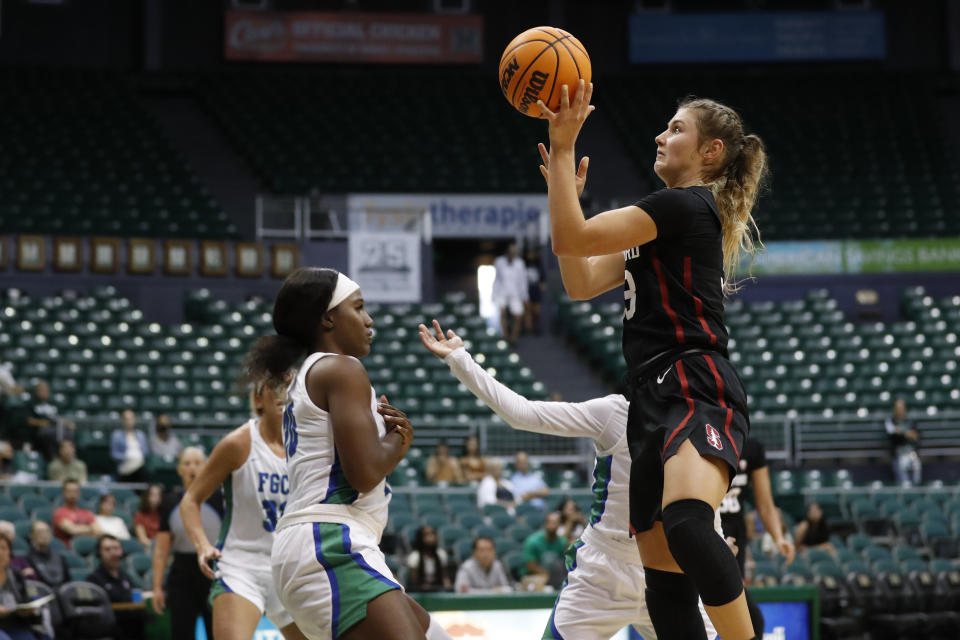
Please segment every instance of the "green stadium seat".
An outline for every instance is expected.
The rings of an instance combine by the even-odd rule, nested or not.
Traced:
[[[71,539],[71,550],[80,556],[89,557],[95,553],[97,542],[97,538],[93,536],[76,536]]]

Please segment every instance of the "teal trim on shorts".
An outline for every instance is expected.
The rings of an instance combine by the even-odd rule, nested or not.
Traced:
[[[576,555],[579,549],[586,543],[581,539],[579,539],[567,549],[564,554],[565,567],[567,571],[567,576],[562,585],[555,602],[549,619],[544,630],[541,640],[564,640],[557,627],[554,619],[557,605],[565,587],[567,586],[569,578],[569,574],[577,568],[577,559]]]

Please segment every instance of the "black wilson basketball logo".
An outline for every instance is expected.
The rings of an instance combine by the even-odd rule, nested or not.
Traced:
[[[507,65],[502,69],[501,82],[502,91],[506,94],[509,84],[516,72],[519,68],[519,64],[515,56],[514,56]]]
[[[528,112],[530,104],[536,103],[539,98],[540,93],[545,86],[549,78],[549,74],[541,71],[533,71],[518,108],[520,112],[525,114]]]
[[[708,423],[705,426],[707,437],[707,442],[712,446],[719,451],[723,449],[723,444],[720,438],[720,435],[718,431]]]

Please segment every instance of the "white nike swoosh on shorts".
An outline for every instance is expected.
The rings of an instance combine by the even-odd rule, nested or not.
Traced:
[[[672,364],[667,370],[657,377],[657,383],[661,385],[663,381],[667,375],[671,370],[672,370],[673,366]]]

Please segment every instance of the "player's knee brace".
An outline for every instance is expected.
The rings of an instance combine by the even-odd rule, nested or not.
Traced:
[[[706,639],[705,627],[698,607],[698,591],[692,580],[687,575],[645,568],[646,589],[645,594],[648,611],[659,640],[689,640]]]
[[[664,530],[670,551],[679,566],[694,582],[705,605],[720,606],[735,600],[743,590],[743,584],[736,559],[729,547],[714,529],[714,510],[705,502],[695,499],[684,499],[669,504],[662,511]]]

